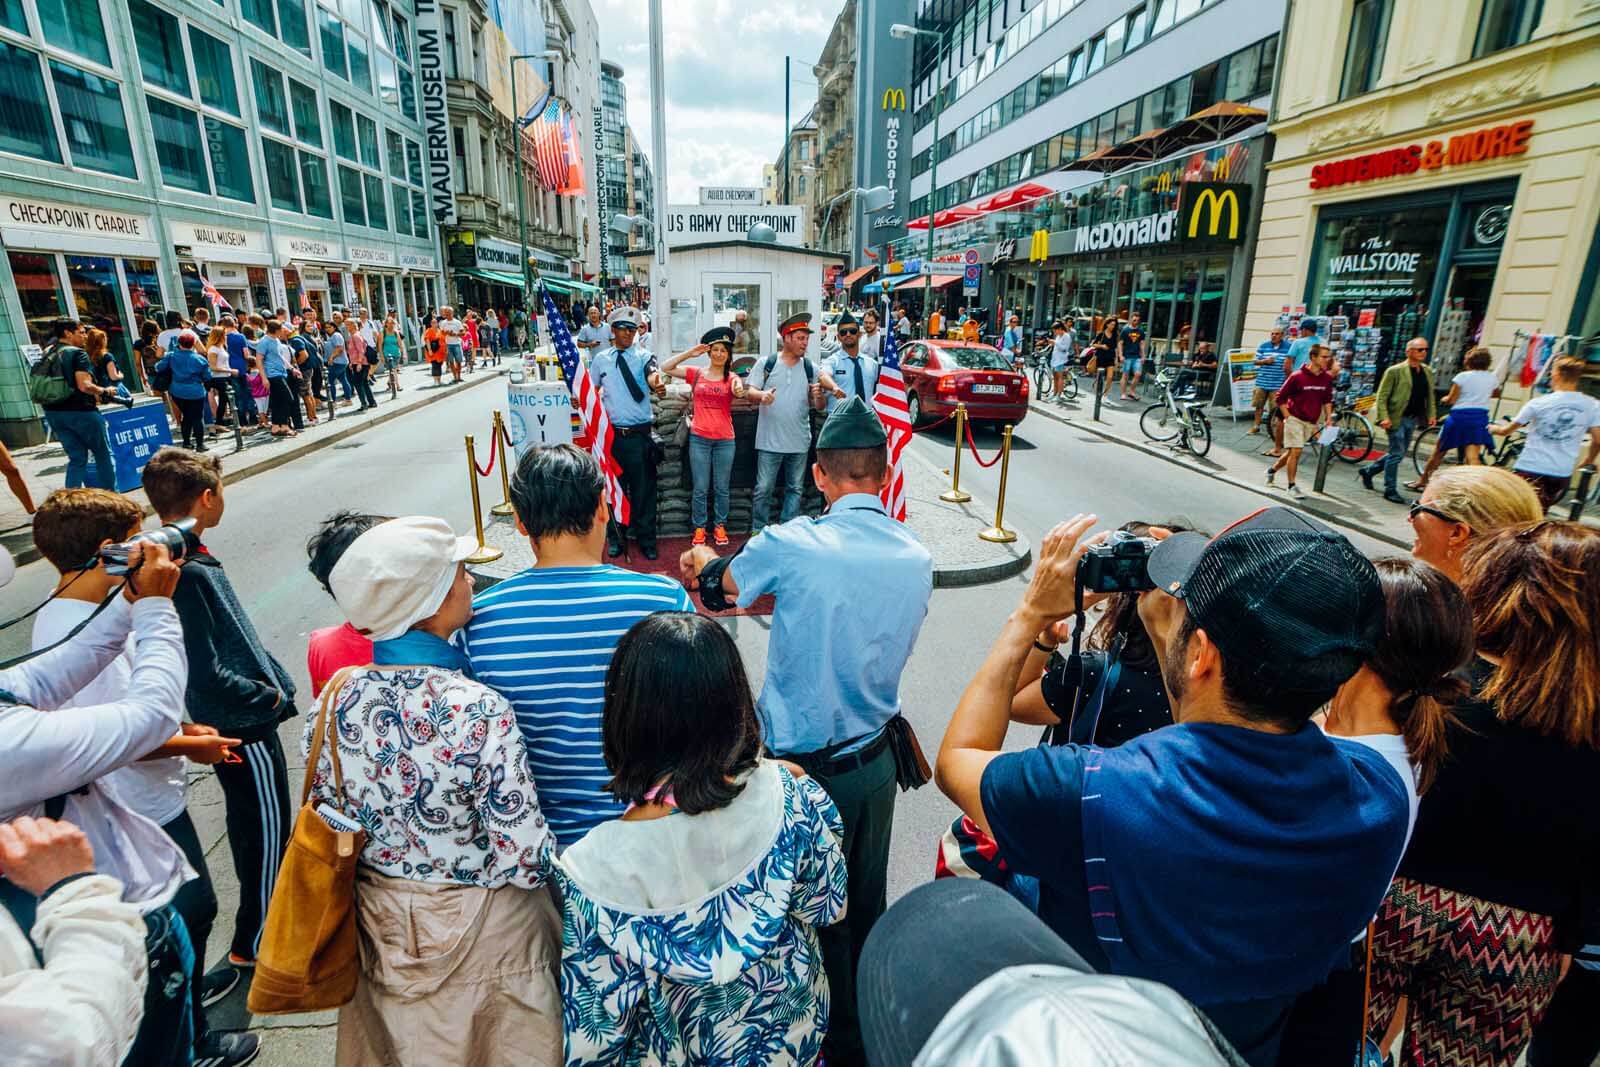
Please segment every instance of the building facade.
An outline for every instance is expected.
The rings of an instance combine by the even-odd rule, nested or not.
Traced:
[[[479,0],[454,0],[439,6],[456,219],[443,233],[451,271],[451,300],[468,306],[506,308],[523,303],[522,245],[525,237],[529,256],[542,276],[564,292],[588,293],[600,266],[596,200],[591,187],[596,163],[589,119],[598,103],[600,75],[596,24],[587,0],[547,0],[522,12],[540,11],[543,22],[519,26],[507,21],[511,10]],[[582,153],[583,189],[573,193],[560,192],[541,179],[536,136],[516,116],[551,102],[569,117]],[[560,57],[513,61],[513,55],[532,55],[550,49]]]
[[[969,250],[977,252],[980,281],[968,291],[963,266],[935,275],[946,287],[938,303],[948,311],[972,304],[997,313],[1021,311],[1026,325],[1045,326],[1055,317],[1072,318],[1086,332],[1110,315],[1141,314],[1155,355],[1180,355],[1207,346],[1220,353],[1242,337],[1271,96],[1285,0],[1039,0],[1033,3],[932,0],[919,8],[919,25],[943,35],[943,42],[919,37],[913,62],[911,192],[912,234],[894,245],[896,258],[926,254],[929,207],[934,204],[935,259],[961,260]],[[934,158],[934,92],[939,92],[937,167]],[[908,301],[920,307],[917,283],[903,281]]]
[[[112,0],[104,4],[18,0],[0,9],[0,51],[7,119],[0,143],[0,436],[16,445],[41,439],[42,421],[27,395],[26,375],[55,318],[72,317],[104,330],[129,386],[143,384],[132,353],[143,320],[157,312],[209,305],[208,285],[235,311],[364,306],[409,317],[442,299],[439,235],[430,205],[418,69],[420,36],[417,13],[407,0],[335,3],[316,0]]]
[[[847,0],[834,22],[828,38],[813,70],[817,84],[817,99],[813,114],[817,127],[817,157],[815,161],[815,200],[818,210],[813,213],[809,245],[824,249],[850,248],[854,214],[850,209],[848,193],[855,187],[855,92],[857,0]]]
[[[655,184],[649,157],[630,126],[625,126],[627,146],[627,167],[626,212],[632,216],[655,220]],[[647,286],[648,270],[647,265],[627,260],[628,269],[620,276],[625,286]],[[645,231],[636,230],[627,237],[629,250],[649,247]]]
[[[763,205],[776,205],[779,191],[778,174],[778,168],[774,163],[763,164],[762,171],[762,177]]]
[[[776,190],[774,204],[811,207],[815,204],[816,188],[817,129],[813,113],[809,112],[791,127],[774,167]]]
[[[1435,375],[1447,382],[1468,346],[1487,344],[1499,368],[1522,367],[1529,347],[1550,338],[1548,350],[1577,350],[1600,329],[1595,275],[1600,271],[1600,168],[1596,167],[1600,128],[1600,9],[1582,0],[1357,0],[1355,4],[1295,5],[1272,130],[1278,142],[1269,174],[1246,325],[1258,335],[1287,310],[1332,317],[1355,332],[1353,370],[1370,381],[1417,334],[1431,339]],[[1518,375],[1510,376],[1507,395],[1520,391]]]
[[[616,215],[633,214],[629,209],[629,191],[632,180],[629,156],[631,136],[627,122],[627,105],[623,68],[614,62],[603,61],[601,65],[600,102],[594,127],[597,161],[596,185],[601,229],[604,238],[605,254],[601,266],[602,286],[609,291],[621,280],[630,277],[625,256],[630,247],[630,234],[614,230],[609,223]]]

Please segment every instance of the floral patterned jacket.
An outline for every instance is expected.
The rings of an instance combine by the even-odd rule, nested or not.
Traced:
[[[541,813],[522,738],[511,704],[497,692],[459,673],[436,667],[377,667],[355,671],[339,690],[334,708],[345,791],[343,811],[362,825],[368,835],[360,863],[391,878],[494,887],[511,884],[533,889],[546,883],[555,842]],[[326,741],[313,777],[312,802],[335,800]],[[307,715],[301,753],[307,754],[316,715]]]
[[[727,884],[680,907],[649,910],[618,907],[603,902],[608,888],[579,881],[568,861],[583,841],[556,861],[555,875],[564,899],[562,991],[567,1064],[652,1065],[703,1063],[813,1064],[818,1060],[829,1019],[829,993],[815,927],[837,923],[845,913],[847,884],[842,821],[832,801],[812,778],[796,779],[774,764],[764,764],[753,774],[774,773],[782,782],[772,790],[770,845]],[[671,819],[704,819],[675,813]]]

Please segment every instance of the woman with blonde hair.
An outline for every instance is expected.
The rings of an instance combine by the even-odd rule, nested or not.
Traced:
[[[1600,529],[1543,520],[1477,536],[1463,555],[1461,585],[1473,621],[1478,653],[1470,669],[1474,698],[1459,706],[1446,731],[1446,758],[1421,804],[1415,831],[1374,925],[1369,1036],[1383,1036],[1402,996],[1408,1003],[1402,1065],[1514,1064],[1554,997],[1565,954],[1600,941],[1600,795],[1592,786],[1600,777]]]
[[[1506,526],[1537,521],[1544,516],[1536,491],[1523,479],[1500,467],[1455,467],[1434,476],[1420,500],[1410,507],[1410,521],[1415,537],[1412,552],[1415,557],[1434,566],[1456,581],[1461,581],[1461,555],[1472,542]]]

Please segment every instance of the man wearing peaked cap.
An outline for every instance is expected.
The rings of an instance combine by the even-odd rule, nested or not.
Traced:
[[[752,528],[759,532],[769,520],[771,495],[782,479],[781,521],[787,522],[800,513],[806,464],[812,441],[811,409],[822,405],[822,394],[838,389],[825,368],[816,366],[806,354],[811,339],[810,314],[800,313],[780,323],[780,351],[753,365],[746,378],[747,395],[760,404],[756,427],[757,474],[752,503]]]
[[[630,507],[630,524],[626,527],[616,526],[608,538],[611,558],[621,555],[630,529],[646,559],[657,559],[656,535],[657,485],[651,393],[664,394],[665,388],[654,355],[636,340],[640,314],[634,307],[619,307],[611,313],[608,323],[611,329],[612,344],[592,357],[588,372],[600,390],[601,399],[613,428],[613,453],[621,469],[623,485]]]
[[[779,336],[786,336],[795,331],[803,330],[809,334],[811,330],[811,314],[802,312],[791,316],[779,323],[778,330]]]
[[[888,475],[886,433],[881,422],[859,395],[840,404],[820,429],[813,475],[830,508],[820,519],[800,518],[763,529],[733,557],[719,557],[708,547],[691,548],[680,561],[684,582],[698,588],[706,607],[720,611],[732,597],[743,607],[769,592],[776,597],[766,676],[756,707],[770,752],[799,764],[828,791],[843,819],[850,908],[845,921],[819,931],[832,997],[832,1016],[824,1048],[828,1063],[866,1063],[856,1016],[855,967],[868,933],[886,905],[887,864],[896,788],[923,784],[899,701],[900,678],[926,614],[931,590],[931,556],[907,527],[887,514],[879,495]],[[825,653],[815,635],[829,635]]]
[[[836,325],[837,337],[840,349],[827,364],[837,386],[829,403],[829,410],[833,411],[847,397],[859,397],[869,402],[876,391],[879,373],[879,362],[861,350],[863,337],[861,325],[847,309],[841,315]]]

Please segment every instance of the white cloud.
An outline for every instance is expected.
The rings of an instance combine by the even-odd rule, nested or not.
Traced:
[[[762,165],[776,160],[784,139],[784,55],[792,56],[791,119],[799,119],[816,97],[812,69],[842,4],[837,0],[763,0],[757,5],[726,0],[663,0],[669,200],[692,203],[699,185],[760,185]],[[624,66],[630,125],[654,165],[650,98],[648,5],[639,0],[592,0],[600,28],[601,55]]]

